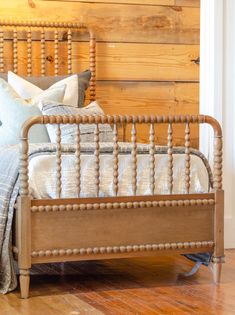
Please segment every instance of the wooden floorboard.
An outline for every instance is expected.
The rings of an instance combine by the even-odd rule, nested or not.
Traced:
[[[235,314],[235,250],[226,250],[226,262],[223,267],[222,282],[218,287],[212,283],[212,275],[207,267],[202,267],[196,275],[190,278],[184,278],[178,275],[188,270],[193,266],[192,262],[181,256],[174,256],[134,259],[126,259],[90,262],[66,263],[63,270],[61,265],[57,264],[53,266],[39,267],[33,271],[31,278],[31,298],[27,300],[19,300],[19,289],[9,294],[0,296],[0,315],[56,315],[109,314],[113,315],[140,314],[158,314],[181,315],[187,314],[224,315]]]

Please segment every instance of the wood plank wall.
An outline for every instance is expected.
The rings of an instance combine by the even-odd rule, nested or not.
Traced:
[[[97,98],[107,114],[197,114],[199,110],[199,63],[200,1],[196,0],[90,0],[9,0],[0,2],[0,14],[1,18],[69,21],[76,21],[81,20],[94,28],[97,38]],[[183,128],[176,127],[174,131],[177,144],[182,144],[184,140]],[[157,140],[162,144],[166,144],[166,130],[158,127],[157,134]],[[84,56],[87,52],[87,46],[81,42],[79,49],[75,49],[78,58],[85,60]],[[198,128],[193,128],[191,145],[198,146]],[[148,138],[147,130],[140,129],[140,140],[145,142]],[[81,70],[87,68],[87,64],[84,60],[76,69]]]

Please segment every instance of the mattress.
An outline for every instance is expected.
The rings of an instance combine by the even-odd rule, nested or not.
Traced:
[[[33,156],[29,163],[29,184],[32,197],[38,199],[56,198],[56,158],[54,153],[50,152]],[[81,153],[81,186],[80,197],[96,197],[95,188],[95,167],[94,148],[90,145],[88,150],[84,144]],[[204,193],[209,191],[210,187],[210,173],[208,167],[200,154],[195,154],[195,149],[193,154],[191,154],[190,187],[190,193]],[[120,144],[119,161],[119,185],[118,196],[133,196],[132,181],[132,167],[131,144]],[[113,165],[112,144],[106,143],[100,153],[100,197],[114,196],[113,183]],[[66,152],[62,154],[62,189],[61,198],[77,198],[77,184],[75,167],[76,163],[74,152]],[[137,195],[150,195],[150,157],[147,145],[138,145],[137,164]],[[168,194],[168,163],[167,148],[156,149],[155,160],[155,194]],[[173,194],[180,194],[186,193],[185,186],[185,158],[184,149],[173,150]]]

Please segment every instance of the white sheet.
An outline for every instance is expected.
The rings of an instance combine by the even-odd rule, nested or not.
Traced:
[[[56,198],[56,189],[55,156],[47,154],[33,157],[29,164],[29,182],[32,196],[39,199],[44,198]],[[75,160],[74,154],[62,155],[62,198],[70,198],[77,197],[76,190],[76,183]],[[81,197],[95,197],[94,166],[94,157],[92,153],[83,153],[81,156]],[[197,155],[191,155],[191,182],[190,193],[199,193],[208,192],[209,186],[209,178],[207,170],[202,160]],[[113,159],[112,154],[104,153],[100,155],[100,196],[113,196]],[[133,195],[132,185],[131,154],[119,154],[119,196]],[[149,154],[138,154],[138,160],[137,195],[150,195]],[[167,154],[155,154],[155,176],[156,180],[155,191],[156,194],[168,194],[167,181]],[[174,178],[173,194],[185,193],[184,181],[185,167],[185,154],[174,154],[174,166],[173,170]]]

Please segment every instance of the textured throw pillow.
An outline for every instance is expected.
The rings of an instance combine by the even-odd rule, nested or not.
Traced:
[[[31,102],[26,101],[18,96],[17,94],[5,80],[0,79],[0,119],[1,123],[0,130],[0,145],[6,145],[15,144],[19,143],[19,140],[21,127],[25,121],[32,116],[41,115],[41,113],[38,107],[39,106],[35,106],[37,100],[32,98]],[[30,129],[29,136],[30,142],[36,143],[45,142],[49,142],[49,138],[46,129],[44,125],[35,125]],[[39,96],[36,97],[39,98]]]
[[[8,82],[14,89],[22,98],[29,98],[33,97],[44,90],[49,88],[58,87],[62,85],[66,85],[65,96],[64,94],[63,104],[72,106],[77,107],[82,107],[84,102],[85,96],[85,92],[88,87],[91,76],[91,72],[87,69],[86,71],[76,74],[69,76],[60,76],[28,77],[21,77],[17,75],[10,71],[8,73]]]
[[[93,101],[88,106],[81,108],[76,108],[69,106],[65,106],[62,104],[58,104],[50,102],[43,102],[42,107],[42,111],[43,115],[104,115],[103,111],[96,101]],[[61,137],[62,143],[72,144],[75,142],[76,132],[76,126],[68,124],[61,124]],[[80,124],[81,142],[94,142],[94,136],[95,124]],[[113,134],[112,129],[109,124],[99,124],[100,138],[100,142],[113,142]],[[54,143],[56,142],[56,134],[57,126],[52,124],[48,124],[47,129],[51,142]]]

